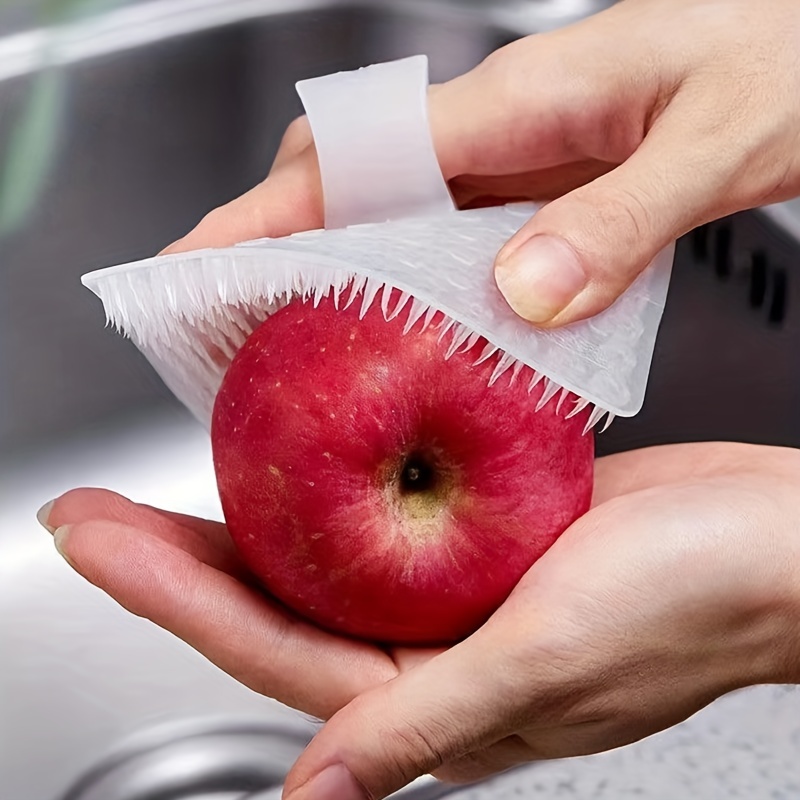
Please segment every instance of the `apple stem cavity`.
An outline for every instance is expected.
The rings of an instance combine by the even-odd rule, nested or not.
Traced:
[[[396,497],[398,504],[410,519],[421,520],[434,520],[446,508],[450,495],[453,481],[447,470],[429,456],[415,451],[406,458],[402,465],[395,483]]]
[[[406,459],[400,474],[400,483],[401,491],[405,493],[419,493],[429,491],[436,485],[436,472],[434,466],[426,459],[418,454],[413,454]]]
[[[453,470],[449,468],[435,452],[426,452],[414,449],[402,458],[399,465],[389,469],[391,476],[386,484],[393,495],[393,502],[412,519],[434,519],[446,505],[454,480]]]

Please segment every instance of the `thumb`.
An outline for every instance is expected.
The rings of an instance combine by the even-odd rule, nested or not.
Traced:
[[[332,718],[315,737],[287,777],[283,800],[378,800],[460,756],[488,747],[512,731],[515,708],[522,694],[509,677],[508,647],[488,646],[487,637],[478,635],[382,685],[359,696]]]
[[[557,327],[593,316],[613,304],[665,245],[709,219],[709,211],[724,194],[735,170],[710,135],[697,142],[697,132],[675,108],[653,128],[636,151],[621,166],[544,206],[501,250],[494,265],[497,286],[515,312],[532,323],[547,327]]]

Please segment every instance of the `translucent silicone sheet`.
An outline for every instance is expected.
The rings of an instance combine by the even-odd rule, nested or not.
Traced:
[[[135,341],[178,397],[204,422],[209,424],[214,398],[228,364],[255,326],[296,296],[319,298],[349,290],[347,301],[361,302],[363,311],[379,300],[387,317],[400,311],[387,305],[393,287],[402,291],[411,324],[422,317],[421,328],[437,310],[447,316],[440,334],[450,337],[445,357],[484,338],[491,344],[477,358],[495,357],[494,383],[509,369],[513,379],[527,380],[530,388],[544,380],[540,406],[559,394],[559,403],[572,391],[578,398],[570,413],[592,403],[591,427],[605,415],[634,415],[641,407],[672,265],[672,248],[666,249],[615,305],[595,318],[555,331],[539,331],[516,316],[500,295],[493,277],[493,261],[499,249],[538,209],[531,204],[457,212],[437,160],[428,120],[428,61],[423,55],[303,81],[297,87],[308,115],[319,162],[326,229],[248,243],[235,248],[170,256],[93,273],[83,280],[103,301],[108,319]]]
[[[503,353],[497,365],[514,370],[517,360],[532,371],[526,378],[544,377],[557,388],[565,388],[598,407],[595,423],[603,412],[630,417],[641,407],[670,273],[672,253],[666,250],[612,307],[596,317],[561,329],[541,331],[524,322],[508,307],[495,285],[492,264],[499,247],[537,210],[531,203],[511,206],[473,210],[333,230],[304,232],[280,239],[259,240],[227,249],[168,256],[88,274],[83,280],[103,301],[108,320],[140,346],[172,391],[205,423],[209,424],[214,398],[228,364],[255,326],[295,296],[319,298],[348,291],[339,301],[344,305],[354,291],[363,307],[390,299],[384,287],[400,289],[410,315],[419,319],[430,307],[443,312],[453,321],[445,334],[463,347],[480,334]],[[384,306],[387,316],[397,310]]]

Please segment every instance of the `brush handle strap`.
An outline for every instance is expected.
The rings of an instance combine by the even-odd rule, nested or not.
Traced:
[[[332,229],[365,223],[378,223],[404,218],[436,215],[455,210],[453,200],[439,166],[431,136],[428,118],[428,58],[422,55],[301,81],[295,85],[306,111],[317,151],[323,187],[325,228]]]

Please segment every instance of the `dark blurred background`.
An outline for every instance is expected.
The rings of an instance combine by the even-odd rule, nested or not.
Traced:
[[[287,718],[275,706],[234,684],[182,644],[125,612],[68,570],[32,518],[38,505],[75,485],[105,485],[149,503],[210,516],[218,513],[206,436],[180,408],[130,342],[105,327],[100,302],[79,284],[81,273],[149,256],[191,228],[203,214],[262,180],[287,123],[301,111],[293,85],[298,79],[426,52],[435,82],[466,71],[496,48],[520,36],[565,24],[605,6],[603,0],[326,0],[156,0],[126,3],[113,0],[0,0],[0,654],[0,796],[25,800],[61,800],[71,780],[132,732],[205,715]],[[632,420],[619,420],[597,440],[600,453],[660,442],[717,439],[800,445],[799,288],[800,211],[790,205],[740,214],[695,231],[679,243],[674,275],[643,412]],[[797,764],[774,742],[757,753],[747,748],[753,734],[791,725],[800,717],[783,695],[737,699],[677,733],[590,762],[540,768],[536,797],[601,798],[592,786],[610,786],[613,797],[720,796],[718,780],[698,766],[728,751],[761,778],[750,784],[750,797],[766,797]],[[225,791],[235,757],[219,758],[209,789],[134,791],[120,778],[113,794],[91,795],[96,800],[244,797],[240,784]],[[559,786],[577,777],[585,788],[564,795]],[[729,717],[746,718],[743,743]],[[693,749],[699,731],[707,738],[699,751]],[[149,776],[181,773],[162,767]]]
[[[17,53],[3,74],[0,48],[0,276],[0,451],[25,447],[117,417],[167,408],[175,403],[134,347],[103,326],[99,302],[79,285],[79,275],[95,268],[149,256],[188,229],[208,210],[245,190],[263,177],[286,124],[301,110],[292,86],[297,79],[417,52],[429,54],[434,79],[441,80],[470,68],[492,49],[528,31],[556,25],[599,4],[546,2],[481,4],[476,2],[264,3],[276,13],[252,20],[254,4],[227,3],[224,15],[213,13],[214,3],[158,4],[138,5],[111,0],[50,0],[37,6],[17,0],[0,11],[0,26],[22,26],[33,21],[84,18],[102,7],[125,5],[117,19],[131,40],[105,30],[69,51],[69,63],[56,69],[32,69],[31,57],[59,61],[60,42],[29,44],[28,62]],[[797,278],[791,272],[798,240],[766,214],[749,212],[707,227],[681,242],[644,410],[635,420],[620,420],[598,440],[602,452],[648,443],[716,438],[800,444],[795,416],[800,390],[792,343],[797,343]],[[318,10],[286,12],[302,5],[319,6]],[[154,9],[149,15],[124,17],[143,8]],[[148,22],[144,42],[134,31]]]

